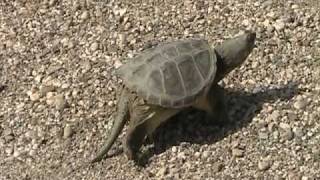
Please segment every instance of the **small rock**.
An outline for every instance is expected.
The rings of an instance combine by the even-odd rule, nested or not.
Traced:
[[[210,151],[204,151],[202,154],[202,158],[207,159],[211,153]]]
[[[9,156],[12,155],[13,151],[13,146],[11,146],[5,149],[5,153]]]
[[[41,96],[43,96],[47,94],[49,92],[51,92],[55,90],[55,86],[51,85],[46,86],[48,85],[41,85],[39,91]]]
[[[271,161],[267,159],[263,159],[265,160],[260,160],[258,163],[258,169],[262,171],[264,171],[270,168],[271,166]]]
[[[118,12],[120,17],[122,18],[125,14],[127,12],[127,8],[121,8],[123,9],[119,9]]]
[[[274,140],[278,140],[280,135],[279,130],[278,132],[277,130],[273,132],[272,135]]]
[[[29,91],[28,94],[31,101],[38,101],[39,100],[41,96],[39,92],[37,91]]]
[[[107,105],[108,103],[108,107],[109,105],[110,107],[114,106],[114,102],[112,101],[108,101]]]
[[[274,26],[277,31],[281,31],[285,28],[285,24],[283,20],[277,20],[274,25]]]
[[[52,6],[54,6],[57,1],[58,0],[50,0],[48,5],[51,7]]]
[[[304,109],[308,104],[308,103],[307,99],[304,98],[300,96],[300,98],[298,98],[296,102],[293,104],[294,108],[299,109]]]
[[[66,89],[70,87],[70,84],[66,83],[63,83],[61,86],[62,89]]]
[[[287,130],[282,133],[281,134],[282,138],[285,140],[292,140],[294,136],[293,132],[291,130]]]
[[[196,157],[194,158],[198,158],[202,155],[201,154],[200,152],[195,152],[194,156]]]
[[[291,128],[289,124],[281,122],[279,125],[280,128],[284,130],[291,130]]]
[[[260,132],[259,133],[259,139],[263,139],[264,140],[268,139],[268,133],[264,131]]]
[[[13,154],[13,157],[17,157],[20,156],[21,153],[19,152],[21,151],[15,150]]]
[[[236,148],[235,147],[232,151],[232,155],[235,157],[243,157],[244,153],[244,150]]]
[[[165,175],[169,173],[169,169],[167,167],[163,167],[157,172],[156,176],[159,177],[164,177]]]
[[[296,137],[300,137],[304,136],[303,129],[301,128],[296,127],[294,128],[293,129],[294,134]]]
[[[87,11],[85,11],[81,14],[80,19],[85,20],[89,17],[89,12]]]
[[[127,39],[126,35],[122,33],[123,34],[119,34],[119,42],[118,42],[121,49],[123,49],[127,43]]]
[[[68,124],[67,123],[64,129],[63,136],[64,139],[70,138],[68,137],[72,137],[71,136],[73,132],[71,126]]]
[[[282,132],[280,134],[283,140],[291,140],[294,136],[294,135],[291,128],[289,124],[285,123],[280,123],[279,126],[282,130]]]
[[[172,147],[172,152],[175,153],[177,152],[177,147],[175,146]]]
[[[298,174],[298,173],[291,171],[288,173],[288,179],[291,180],[301,180],[301,175]]]
[[[183,159],[186,159],[185,153],[184,152],[180,152],[179,154],[178,152],[177,158],[185,160]]]
[[[35,80],[35,82],[40,83],[43,77],[41,76],[43,75],[38,75],[34,78]]]
[[[2,135],[3,135],[6,142],[9,142],[13,140],[14,139],[14,135],[12,130],[10,129],[6,129],[4,130]]]
[[[275,131],[277,127],[276,123],[274,122],[272,122],[268,124],[268,131],[271,132]]]
[[[271,11],[272,12],[269,12],[265,15],[268,17],[272,19],[273,20],[277,17],[275,12]]]
[[[243,25],[245,26],[249,26],[250,25],[250,21],[248,19],[244,19],[242,22]]]
[[[54,92],[48,92],[46,95],[46,103],[49,105],[53,105],[55,102],[55,96],[54,98],[55,94]]]
[[[259,66],[259,62],[257,61],[252,62],[252,65],[251,65],[253,69],[255,69]]]
[[[256,125],[257,128],[259,129],[263,128],[267,126],[267,122],[263,120],[259,120]]]
[[[271,120],[276,121],[277,121],[280,116],[280,112],[278,110],[274,110],[271,114],[270,116]]]
[[[122,67],[122,62],[120,60],[116,60],[114,63],[114,66],[117,70],[121,65]]]
[[[66,106],[67,104],[63,95],[61,94],[55,96],[55,102],[54,100],[55,104],[56,109],[61,110],[63,110]]]
[[[99,44],[96,42],[95,42],[91,44],[90,49],[91,51],[95,51],[99,48]]]
[[[81,72],[85,73],[89,71],[90,71],[91,67],[92,68],[91,64],[89,60],[86,60],[88,61],[84,61],[82,64],[82,67],[83,71]]]
[[[293,112],[289,112],[287,115],[287,117],[289,122],[293,122],[293,121],[297,120],[297,115]]]
[[[224,167],[222,163],[214,163],[213,166],[213,172],[218,173],[216,172],[220,172],[223,168]]]

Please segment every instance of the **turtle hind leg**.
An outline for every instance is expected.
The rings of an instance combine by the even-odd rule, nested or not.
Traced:
[[[127,155],[128,159],[134,160],[137,164],[142,165],[146,163],[146,159],[143,159],[142,155],[139,151],[144,142],[146,137],[150,137],[156,128],[161,124],[166,121],[172,116],[178,112],[179,112],[179,109],[171,109],[163,108],[159,106],[152,106],[144,105],[142,106],[135,106],[133,110],[132,118],[130,122],[124,147],[125,154]]]

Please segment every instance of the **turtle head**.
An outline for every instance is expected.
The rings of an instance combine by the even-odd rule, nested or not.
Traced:
[[[215,51],[217,55],[217,65],[218,69],[217,74],[217,81],[221,80],[224,77],[230,72],[237,67],[239,67],[245,60],[251,52],[255,46],[256,32],[247,31],[243,34],[235,37],[225,41],[221,44],[215,47]]]

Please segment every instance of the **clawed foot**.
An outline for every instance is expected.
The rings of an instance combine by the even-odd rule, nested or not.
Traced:
[[[127,149],[129,148],[126,148],[125,153],[129,161],[130,160],[134,161],[135,164],[139,166],[144,166],[147,162],[147,160],[142,153],[136,152],[132,152],[134,151]]]

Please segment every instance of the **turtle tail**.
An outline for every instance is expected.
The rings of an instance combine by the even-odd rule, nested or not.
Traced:
[[[129,112],[129,95],[127,90],[125,89],[127,88],[123,88],[122,93],[121,91],[120,99],[119,99],[117,112],[113,127],[109,138],[108,138],[104,144],[104,145],[100,151],[90,162],[91,163],[97,162],[103,159],[104,156],[109,150],[114,143],[116,139],[119,135],[124,127],[125,124],[128,118]]]

